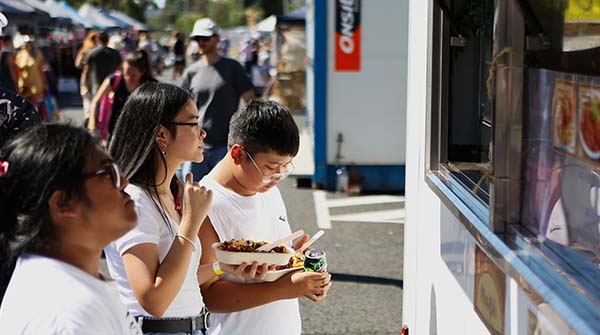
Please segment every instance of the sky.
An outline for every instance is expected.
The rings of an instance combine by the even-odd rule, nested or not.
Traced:
[[[165,4],[165,0],[155,0],[155,2],[158,6],[159,8],[163,8]]]

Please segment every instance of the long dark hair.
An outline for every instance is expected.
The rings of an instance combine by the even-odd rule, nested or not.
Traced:
[[[156,187],[166,182],[170,182],[173,187],[176,180],[167,181],[166,172],[163,180],[157,183],[156,179],[157,164],[163,164],[166,170],[166,162],[155,140],[156,135],[161,125],[165,126],[174,138],[176,138],[176,127],[170,124],[182,108],[192,97],[191,93],[177,86],[171,84],[150,82],[142,85],[132,93],[128,99],[116,124],[109,147],[109,152],[117,163],[122,173],[130,182],[146,190],[157,203],[157,207],[167,223],[167,216],[162,208]]]
[[[82,186],[82,179],[76,177],[82,175],[85,163],[96,143],[85,129],[65,124],[42,124],[17,135],[0,150],[0,162],[8,162],[8,169],[0,178],[0,294],[3,296],[17,259],[23,252],[43,252],[48,246],[48,242],[55,238],[55,230],[49,214],[48,202],[51,195],[58,190],[64,191],[67,199],[80,198],[87,202]]]
[[[143,73],[139,83],[152,82],[158,81],[153,77],[152,70],[147,52],[142,49],[136,49],[136,50],[128,53],[125,57],[124,61],[128,63],[129,65],[134,67]]]

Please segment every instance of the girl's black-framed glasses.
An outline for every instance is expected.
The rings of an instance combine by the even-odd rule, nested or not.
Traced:
[[[202,131],[202,127],[197,123],[199,122],[168,122],[165,124],[169,125],[180,126],[188,126],[195,127],[197,137],[198,135],[199,137]]]
[[[122,185],[121,173],[116,163],[112,162],[111,163],[100,169],[82,175],[82,178],[85,179],[94,177],[108,174],[110,175],[113,186],[118,189],[121,189]]]

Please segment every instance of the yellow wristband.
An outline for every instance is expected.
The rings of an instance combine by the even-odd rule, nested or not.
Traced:
[[[220,269],[220,263],[221,262],[217,261],[212,264],[213,270],[216,275],[221,275],[225,272]]]

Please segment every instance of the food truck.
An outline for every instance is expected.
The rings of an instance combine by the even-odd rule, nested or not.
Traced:
[[[314,171],[312,182],[317,188],[335,189],[341,180],[335,172],[345,171],[348,182],[358,186],[363,191],[375,191],[398,192],[404,189],[406,123],[406,73],[408,1],[382,0],[376,2],[353,0],[320,1],[307,0],[306,9],[306,120],[314,148]]]
[[[404,259],[403,325],[410,334],[600,334],[600,0],[411,0],[409,6],[406,173],[406,213]]]

